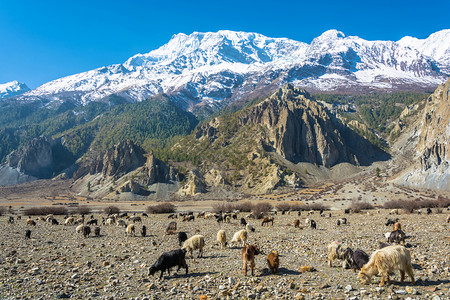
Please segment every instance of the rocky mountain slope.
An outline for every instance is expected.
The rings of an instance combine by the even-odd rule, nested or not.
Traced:
[[[141,101],[155,94],[166,93],[184,109],[196,109],[203,106],[216,108],[228,103],[244,99],[249,99],[266,94],[288,83],[314,91],[344,91],[415,89],[433,89],[448,78],[450,65],[448,57],[450,47],[449,30],[443,30],[435,33],[425,40],[420,40],[407,37],[398,42],[388,41],[368,41],[355,36],[348,36],[336,30],[328,30],[308,44],[284,38],[271,38],[255,33],[224,31],[203,33],[195,32],[190,35],[180,34],[174,35],[167,44],[146,54],[137,54],[121,64],[112,65],[54,80],[18,97],[20,101],[50,100],[55,103],[69,101],[78,105],[84,105],[93,101],[101,101],[109,96],[114,95],[131,102]]]
[[[402,184],[413,186],[437,189],[450,191],[450,151],[449,147],[450,141],[450,80],[439,86],[436,90],[426,101],[424,110],[419,120],[415,126],[408,130],[405,134],[409,141],[414,141],[414,147],[413,151],[414,155],[415,163],[395,180]]]
[[[24,93],[30,90],[27,85],[23,83],[19,83],[18,81],[14,81],[3,84],[0,84],[0,99],[16,96]]]

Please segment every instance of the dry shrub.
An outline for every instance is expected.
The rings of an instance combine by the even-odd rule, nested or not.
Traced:
[[[261,202],[263,203],[258,203],[253,207],[252,212],[258,220],[264,217],[268,212],[272,210],[272,208],[273,208],[271,204],[266,202]]]
[[[357,213],[361,212],[363,210],[369,210],[374,208],[375,207],[371,204],[367,202],[352,201],[352,203],[349,208],[353,211],[351,212]]]
[[[67,215],[68,211],[66,207],[55,207],[43,206],[41,207],[32,207],[24,210],[24,215],[28,216],[37,215],[46,215],[50,214],[57,215]]]
[[[288,203],[284,202],[286,203],[281,203],[276,205],[276,209],[279,211],[287,211],[291,210],[292,205],[289,203]]]
[[[107,214],[115,214],[120,213],[120,209],[118,207],[114,206],[109,206],[104,208],[104,212]]]
[[[151,205],[153,206],[148,206],[146,210],[148,214],[149,213],[154,214],[171,213],[174,213],[176,210],[176,208],[174,204],[170,203],[160,203],[162,204]]]
[[[212,206],[213,212],[217,213],[221,213],[233,211],[234,209],[234,205],[230,203],[217,203]]]
[[[313,210],[317,211],[324,210],[329,210],[329,207],[320,203],[314,203],[310,204],[304,204],[306,205],[302,206],[302,210],[307,211]]]
[[[408,212],[412,212],[415,210],[425,208],[442,208],[450,206],[450,199],[440,196],[435,200],[421,200],[417,199],[413,200],[392,200],[384,203],[383,207],[387,209],[402,209]]]
[[[72,213],[75,214],[86,215],[90,213],[92,209],[87,206],[80,206],[78,207],[77,207],[71,210]]]
[[[234,209],[239,210],[241,212],[251,212],[253,210],[254,206],[251,202],[247,201],[246,202],[238,203],[237,202],[234,206]]]

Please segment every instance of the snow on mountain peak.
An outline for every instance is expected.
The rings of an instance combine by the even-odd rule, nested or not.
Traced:
[[[30,90],[25,83],[21,83],[15,80],[4,84],[0,84],[0,99],[6,98],[22,94],[23,93]]]
[[[416,50],[423,54],[428,56],[438,61],[446,60],[446,63],[450,63],[450,29],[446,29],[439,31],[432,34],[426,39],[416,39],[418,38],[408,36],[404,37],[397,42],[404,47],[408,47]]]

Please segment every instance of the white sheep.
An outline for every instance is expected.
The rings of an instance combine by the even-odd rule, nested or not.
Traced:
[[[219,230],[217,234],[217,240],[219,243],[221,247],[222,250],[227,244],[226,234],[224,230]]]
[[[73,224],[75,220],[73,217],[70,217],[65,220],[65,224],[66,226],[70,225],[74,225]]]
[[[107,218],[105,222],[105,225],[113,225],[115,222],[116,221],[112,218]]]
[[[127,237],[129,235],[135,236],[135,228],[134,224],[129,224],[126,229],[126,233]]]
[[[202,257],[203,255],[203,249],[205,245],[204,235],[195,235],[187,239],[183,244],[182,249],[186,249],[190,254],[192,258],[193,256],[193,251],[198,249],[199,253],[198,257]]]
[[[248,234],[247,230],[243,229],[234,233],[231,243],[237,243],[242,242],[242,247],[244,247],[246,241],[248,236]]]
[[[83,231],[84,224],[81,224],[77,226],[76,229],[76,233],[82,233]]]

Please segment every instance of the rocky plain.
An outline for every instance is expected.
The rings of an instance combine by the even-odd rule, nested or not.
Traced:
[[[86,238],[80,233],[76,233],[75,226],[64,226],[63,216],[55,216],[61,225],[52,225],[43,221],[36,221],[36,226],[26,225],[26,215],[17,221],[17,214],[13,224],[8,223],[9,213],[0,216],[0,299],[50,299],[61,298],[84,299],[198,299],[202,296],[213,299],[450,299],[450,224],[445,223],[450,212],[446,209],[439,212],[434,208],[432,214],[410,214],[400,211],[399,215],[390,215],[387,209],[369,210],[345,215],[343,210],[324,211],[324,217],[317,212],[309,216],[304,211],[300,217],[296,212],[275,215],[274,226],[261,226],[261,220],[247,220],[256,228],[255,232],[250,232],[248,242],[258,244],[264,254],[257,255],[255,276],[244,276],[242,269],[241,248],[237,246],[220,249],[216,241],[217,230],[224,229],[230,242],[233,233],[243,228],[238,221],[248,213],[241,213],[229,223],[219,223],[214,219],[195,218],[192,222],[183,222],[181,218],[175,219],[179,231],[185,231],[188,235],[201,234],[205,236],[204,258],[197,258],[197,251],[187,258],[188,274],[182,269],[177,272],[175,267],[160,280],[159,272],[153,276],[148,275],[149,268],[163,252],[179,248],[176,235],[167,235],[165,229],[171,220],[166,213],[142,217],[143,223],[136,223],[136,236],[126,236],[124,227],[100,225],[101,233],[97,238],[92,234]],[[401,284],[398,271],[393,275],[391,284],[379,287],[380,277],[375,276],[370,285],[362,285],[357,276],[351,269],[343,269],[339,260],[330,268],[327,263],[327,245],[333,241],[340,241],[355,250],[359,248],[370,254],[379,247],[379,241],[385,241],[384,233],[393,230],[385,225],[387,218],[397,217],[407,235],[406,246],[411,252],[416,284],[412,285],[409,277]],[[273,250],[277,250],[280,255],[280,265],[279,274],[270,274],[265,257]],[[316,231],[305,224],[306,217],[317,221]],[[106,214],[101,211],[92,211],[93,217],[100,220]],[[337,219],[345,216],[349,224],[337,226]],[[143,237],[138,234],[143,224],[147,226],[147,236]],[[302,273],[301,266],[311,266],[315,271]],[[293,227],[295,219],[300,219],[301,228]],[[25,239],[26,229],[31,229],[31,239]],[[142,215],[143,210],[135,209],[136,215]]]

